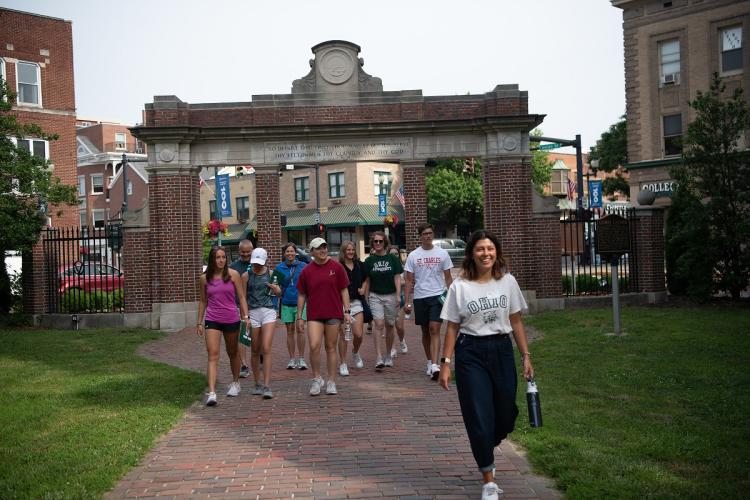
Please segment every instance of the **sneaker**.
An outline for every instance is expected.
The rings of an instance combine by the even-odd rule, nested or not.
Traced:
[[[271,399],[273,398],[273,394],[271,388],[267,386],[264,386],[262,390],[262,395],[263,399]]]
[[[214,406],[217,404],[217,400],[216,393],[214,392],[209,392],[207,395],[206,402],[206,406]]]
[[[341,376],[349,376],[349,372],[348,367],[346,363],[342,363],[339,367],[339,372]]]
[[[337,394],[337,390],[336,385],[334,381],[329,380],[326,386],[326,394],[329,395],[335,395]]]
[[[293,358],[289,360],[289,361],[286,368],[289,370],[291,370],[297,368],[297,360]]]
[[[300,370],[306,370],[308,367],[304,359],[305,358],[299,358],[297,365],[297,368]]]
[[[496,483],[492,482],[484,483],[482,490],[482,495],[481,500],[498,500],[503,491],[498,487]]]
[[[241,386],[240,386],[239,382],[233,382],[229,384],[228,390],[226,395],[229,397],[235,397],[239,395],[241,390]]]
[[[262,395],[263,391],[263,387],[261,384],[257,384],[257,382],[254,387],[251,391],[251,394],[254,395]]]
[[[378,369],[382,369],[385,365],[383,359],[384,358],[378,357],[376,360],[375,368]]]
[[[384,361],[384,366],[387,367],[392,367],[394,366],[394,362],[392,357],[387,355]]]
[[[437,364],[433,364],[431,370],[432,368],[431,378],[432,380],[437,381],[439,377],[440,372],[440,368]]]
[[[352,356],[354,363],[356,368],[361,369],[364,367],[363,361],[359,353],[353,353]]]
[[[400,350],[401,354],[405,354],[408,353],[408,348],[407,344],[405,340],[404,340],[400,342]]]
[[[309,392],[311,396],[316,396],[320,394],[321,389],[324,384],[324,380],[320,377],[318,377],[313,379],[310,390]]]
[[[427,363],[426,375],[429,377],[433,376],[432,375],[432,367],[433,365],[431,360],[428,360]]]
[[[390,357],[392,358],[396,358],[398,355],[398,350],[394,347],[393,347],[390,352]]]
[[[246,365],[242,365],[240,371],[240,375],[239,373],[240,378],[247,378],[249,375],[250,371],[248,366]]]

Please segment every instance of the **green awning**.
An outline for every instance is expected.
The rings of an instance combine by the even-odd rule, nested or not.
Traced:
[[[384,216],[378,216],[378,205],[357,204],[359,205],[342,205],[332,207],[321,213],[321,222],[328,227],[337,227],[383,225]],[[287,223],[282,229],[291,230],[311,228],[315,221],[316,208],[283,212],[287,217]],[[400,221],[404,221],[404,211],[402,205],[391,205],[388,214],[396,215]]]
[[[234,244],[239,242],[247,237],[249,233],[255,230],[257,226],[257,222],[254,217],[250,222],[231,224],[228,225],[228,235],[222,237],[222,244]]]

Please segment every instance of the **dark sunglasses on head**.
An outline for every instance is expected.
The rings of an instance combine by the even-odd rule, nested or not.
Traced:
[[[384,240],[373,240],[373,244],[383,244],[384,242]]]

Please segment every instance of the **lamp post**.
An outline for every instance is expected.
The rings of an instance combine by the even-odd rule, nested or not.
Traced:
[[[588,247],[589,247],[591,263],[596,263],[596,253],[594,243],[594,229],[593,214],[591,206],[591,197],[590,178],[592,174],[596,178],[600,162],[600,159],[592,159],[589,163],[589,168],[586,173],[586,180],[589,196],[588,207],[589,205],[589,210],[592,216],[589,221],[588,240]]]

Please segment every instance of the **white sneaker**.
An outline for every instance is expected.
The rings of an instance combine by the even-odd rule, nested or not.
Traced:
[[[432,367],[433,365],[431,360],[428,360],[427,362],[427,366],[426,373],[428,377],[431,377],[432,375]]]
[[[300,358],[298,359],[297,368],[300,370],[306,370],[308,367],[304,358]]]
[[[408,347],[405,340],[404,340],[400,342],[400,350],[401,354],[405,354],[408,353]]]
[[[387,367],[392,367],[394,366],[394,362],[392,357],[391,356],[387,356],[384,361],[384,366]]]
[[[309,393],[312,396],[316,396],[320,394],[321,389],[324,384],[324,380],[320,377],[318,377],[313,379],[311,387]]]
[[[296,369],[297,367],[297,360],[294,358],[293,358],[289,360],[289,361],[286,368],[288,370]]]
[[[364,367],[363,361],[359,353],[353,353],[352,356],[356,368],[361,369]]]
[[[335,395],[337,394],[337,390],[336,385],[334,381],[329,380],[326,387],[326,394],[329,395]]]
[[[349,374],[348,367],[346,363],[342,363],[339,368],[339,372],[341,376],[349,376]]]
[[[239,382],[232,382],[230,384],[226,395],[229,397],[235,397],[239,395],[241,390],[241,386],[240,386]]]
[[[382,369],[385,365],[383,359],[380,357],[379,356],[376,360],[375,366],[376,370],[378,370]]]
[[[214,392],[210,392],[207,394],[206,405],[209,406],[213,406],[217,404],[217,400],[216,393]]]
[[[484,483],[482,490],[482,495],[481,500],[499,500],[499,495],[503,495],[503,491],[498,487],[496,483],[492,482]]]
[[[398,355],[398,350],[394,347],[393,347],[390,352],[390,357],[392,358],[396,358]]]
[[[440,368],[437,364],[433,364],[431,370],[432,368],[431,379],[437,381],[438,380],[440,372]]]

